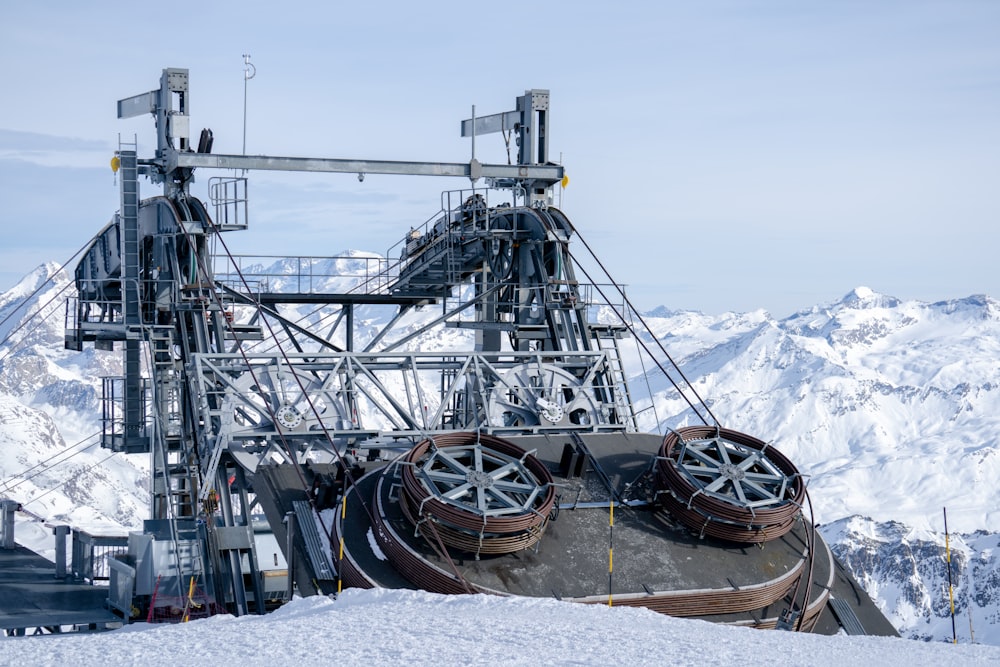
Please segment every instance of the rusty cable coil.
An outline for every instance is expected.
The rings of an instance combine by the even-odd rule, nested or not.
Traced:
[[[395,531],[386,518],[382,488],[383,484],[392,484],[391,473],[387,473],[380,476],[374,495],[375,506],[373,531],[376,542],[394,568],[409,581],[420,589],[443,594],[460,594],[472,592],[495,592],[477,585],[472,584],[453,573],[448,572],[429,561],[410,547]]]
[[[672,591],[655,591],[643,593],[618,593],[613,596],[614,606],[633,606],[642,607],[671,616],[682,617],[721,615],[756,611],[766,608],[786,596],[805,569],[805,554],[792,567],[774,579],[760,583],[736,587]],[[597,604],[606,603],[608,595],[594,595],[581,598],[575,598],[571,601]]]
[[[544,526],[539,528],[531,527],[525,530],[505,535],[484,533],[480,539],[480,533],[472,534],[459,528],[454,528],[440,521],[435,521],[435,528],[443,541],[449,546],[468,553],[487,554],[505,554],[529,548],[541,538]],[[418,513],[418,508],[412,505],[409,494],[403,493],[400,498],[400,507],[403,514],[410,523],[420,529],[424,521],[434,520],[426,515],[422,519]]]
[[[793,464],[775,448],[752,436],[729,429],[706,426],[693,426],[668,433],[661,446],[656,475],[658,496],[663,507],[684,525],[697,533],[735,542],[758,543],[778,538],[791,530],[800,512],[805,496],[805,483]]]
[[[782,600],[791,605],[790,595],[796,578],[810,575],[806,566],[808,559],[805,551],[798,562],[782,576],[768,582],[726,589],[709,589],[686,591],[658,591],[628,594],[615,594],[614,605],[643,607],[663,614],[680,617],[707,616],[718,616],[737,613],[750,613],[754,615],[754,621],[736,621],[735,625],[746,625],[761,629],[775,629],[779,620],[778,616],[757,617],[755,612],[774,613],[774,605]],[[826,546],[824,555],[829,569],[828,581],[820,584],[820,591],[816,598],[809,600],[803,612],[802,630],[812,631],[826,606],[834,580],[835,567],[832,554]],[[595,595],[582,598],[575,598],[571,601],[593,604],[607,604],[607,595]]]
[[[679,591],[657,591],[650,593],[622,593],[614,595],[614,604],[620,606],[641,606],[660,613],[681,617],[722,615],[737,613],[751,613],[768,608],[787,595],[798,577],[803,576],[806,560],[804,552],[794,566],[777,578],[760,584],[726,588]],[[413,550],[385,519],[384,499],[387,495],[383,487],[375,491],[374,531],[375,539],[394,567],[417,587],[433,592],[457,594],[473,592],[503,595],[508,594],[459,578],[442,565],[432,563],[424,556]],[[806,612],[806,622],[811,625],[822,611],[828,588],[820,599],[810,604]],[[577,598],[565,598],[570,601],[595,604],[606,604],[607,596],[603,594]],[[765,618],[754,622],[754,626],[762,628],[772,627],[777,623],[777,618]],[[393,484],[392,474],[388,472],[379,479],[378,486]]]
[[[530,548],[541,538],[556,499],[552,475],[541,461],[513,443],[491,435],[468,432],[458,432],[435,436],[421,441],[402,458],[400,505],[407,519],[419,529],[423,521],[433,521],[441,540],[450,547],[472,554],[502,554]]]

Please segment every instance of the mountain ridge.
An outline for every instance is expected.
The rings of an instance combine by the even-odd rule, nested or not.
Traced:
[[[988,611],[1000,597],[1000,567],[994,555],[1000,545],[1000,510],[990,503],[1000,467],[1000,377],[1000,302],[982,295],[936,302],[903,301],[859,286],[838,300],[777,320],[764,310],[716,315],[657,308],[643,315],[653,334],[675,359],[725,426],[766,438],[809,476],[818,522],[836,552],[906,637],[944,639],[939,591],[945,570],[929,561],[941,558],[940,508],[947,505],[955,543],[955,577],[965,588],[958,600],[959,610],[971,610],[979,641],[1000,644],[1000,617]],[[100,377],[121,375],[120,355],[90,349],[77,353],[62,348],[64,302],[73,292],[68,275],[46,262],[0,296],[0,385],[0,493],[8,493],[48,520],[138,529],[148,500],[148,469],[143,457],[126,457],[99,449]],[[695,423],[695,415],[659,371],[649,374],[652,398],[638,404],[656,406],[640,418],[644,431]],[[633,347],[626,344],[622,352],[633,389],[644,386],[641,363]],[[420,343],[427,349],[454,346],[464,330],[444,329]],[[371,254],[362,253],[323,269],[357,269]],[[371,308],[358,320],[359,327],[376,326],[386,314]],[[406,315],[413,327],[436,313]],[[260,271],[276,273],[285,267],[275,264]],[[601,310],[599,320],[612,320],[611,311]],[[348,285],[348,278],[333,278],[335,284]]]

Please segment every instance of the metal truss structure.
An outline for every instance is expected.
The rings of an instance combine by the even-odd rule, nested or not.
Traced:
[[[151,113],[158,129],[155,156],[141,160],[134,145],[122,145],[117,153],[122,207],[94,240],[76,269],[77,300],[67,312],[66,346],[123,350],[125,374],[105,381],[104,446],[119,452],[150,454],[152,467],[151,518],[172,525],[209,515],[206,540],[214,545],[199,575],[236,614],[248,611],[243,570],[254,567],[253,540],[241,535],[251,523],[255,470],[265,462],[336,461],[347,452],[412,446],[418,439],[454,431],[512,434],[635,431],[635,418],[617,346],[625,328],[592,325],[593,287],[579,283],[568,247],[575,231],[566,216],[551,205],[551,189],[565,174],[548,159],[549,94],[543,90],[526,90],[513,111],[463,121],[463,137],[504,131],[517,135],[518,164],[446,163],[399,162],[212,154],[211,130],[191,141],[188,71],[164,69],[158,89],[118,102],[119,118]],[[226,176],[210,180],[208,206],[189,193],[194,171],[206,168],[459,176],[487,185],[445,193],[441,210],[422,225],[413,226],[396,247],[355,280],[313,274],[314,267],[330,260],[313,258],[280,277],[259,275],[239,258],[215,252],[223,233],[247,229],[246,177]],[[437,326],[472,330],[474,345],[443,352],[417,352],[422,336]],[[361,336],[354,321],[361,307],[388,308],[385,326]],[[402,326],[416,309],[437,305],[442,312],[416,328]],[[163,186],[162,195],[140,200],[139,176]],[[491,205],[490,192],[506,191],[504,204]],[[304,304],[317,309],[303,320]]]
[[[415,587],[437,592],[529,595],[640,606],[671,614],[785,629],[815,628],[835,585],[835,560],[803,516],[808,497],[804,478],[790,461],[764,441],[723,427],[655,336],[636,340],[704,425],[672,428],[666,436],[640,432],[618,345],[632,330],[625,311],[642,321],[620,287],[595,285],[569,249],[574,240],[594,253],[552,201],[552,189],[565,175],[549,157],[550,97],[546,90],[527,90],[507,112],[464,120],[460,131],[474,146],[468,163],[407,162],[213,154],[210,129],[192,141],[188,70],[164,69],[157,89],[118,102],[119,118],[152,114],[158,143],[153,157],[139,158],[136,144],[121,144],[114,160],[121,186],[120,209],[86,248],[75,272],[77,298],[67,306],[65,346],[121,350],[124,374],[104,379],[102,445],[116,452],[150,456],[150,520],[128,539],[128,554],[112,563],[113,608],[163,619],[181,607],[261,614],[294,594],[335,593],[341,585]],[[224,237],[249,228],[246,173],[261,170],[454,176],[470,179],[467,187],[443,193],[439,210],[409,230],[384,256],[241,258],[230,254]],[[486,165],[475,159],[475,137],[496,132],[517,140],[516,164]],[[207,205],[189,192],[196,169],[244,170],[209,179]],[[140,176],[163,188],[161,195],[140,199]],[[669,371],[645,344],[658,345],[673,369]],[[600,324],[606,307],[622,324]],[[857,587],[847,581],[839,590],[856,599]],[[622,304],[608,303],[606,292],[621,295]]]
[[[490,433],[536,433],[554,430],[608,431],[624,429],[616,414],[622,407],[612,397],[625,393],[621,385],[605,385],[599,378],[607,375],[608,351],[564,353],[522,353],[503,356],[480,353],[337,353],[272,355],[206,354],[195,357],[193,378],[200,401],[198,415],[205,441],[238,442],[241,449],[259,451],[265,442],[314,440],[357,443],[367,440],[422,437],[432,433],[459,430],[477,430]]]

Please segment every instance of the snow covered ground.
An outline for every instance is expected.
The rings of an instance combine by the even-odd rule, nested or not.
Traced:
[[[730,665],[753,663],[844,667],[863,664],[920,666],[1000,664],[1000,647],[867,637],[827,636],[752,630],[668,617],[644,609],[583,605],[547,599],[503,598],[488,596],[443,596],[411,590],[347,590],[337,600],[320,597],[295,600],[269,616],[220,617],[172,626],[138,625],[103,634],[0,639],[0,663],[12,665],[129,664],[158,665],[269,665],[278,660],[287,665],[554,665]]]

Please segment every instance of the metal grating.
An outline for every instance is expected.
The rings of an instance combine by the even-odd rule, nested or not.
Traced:
[[[851,607],[845,600],[830,597],[829,604],[833,612],[840,624],[848,635],[866,635],[868,634]]]
[[[315,515],[309,502],[305,501],[293,501],[293,506],[296,516],[297,525],[303,538],[316,580],[336,580],[336,571],[331,561],[328,549],[323,548],[323,542],[315,521]]]

